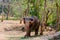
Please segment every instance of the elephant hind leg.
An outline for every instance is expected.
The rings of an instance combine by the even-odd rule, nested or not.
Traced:
[[[41,26],[41,30],[40,35],[43,35],[43,30],[44,32],[42,24]]]

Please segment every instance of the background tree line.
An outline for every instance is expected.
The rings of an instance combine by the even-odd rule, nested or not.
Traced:
[[[60,0],[11,0],[11,1],[4,2],[4,0],[3,0],[3,3],[2,4],[0,4],[0,12],[2,12],[2,14],[4,13],[5,16],[6,16],[6,19],[10,19],[10,17],[15,17],[13,19],[20,19],[21,17],[24,17],[24,16],[37,16],[40,20],[43,26],[45,24],[47,26],[47,25],[52,25],[58,27],[60,26]],[[1,7],[3,5],[5,4],[5,6]],[[2,18],[2,21],[4,18]],[[3,14],[2,17],[3,17]],[[6,3],[6,4],[5,3]],[[2,10],[2,11],[1,11]],[[58,29],[58,28],[57,28]]]

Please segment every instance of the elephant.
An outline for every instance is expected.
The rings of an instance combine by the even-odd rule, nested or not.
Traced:
[[[35,16],[33,17],[25,17],[24,16],[23,21],[25,25],[26,34],[25,37],[28,37],[32,35],[30,35],[32,30],[36,31],[35,32],[35,36],[39,35],[38,34],[38,30],[39,30],[40,23],[39,19]]]

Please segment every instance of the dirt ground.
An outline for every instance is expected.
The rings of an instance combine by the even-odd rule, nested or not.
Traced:
[[[4,28],[8,28],[8,29],[13,27],[17,27],[15,26],[20,27],[20,25],[21,25],[19,20],[4,20],[2,23],[0,20],[0,40],[28,40],[28,39],[25,39],[23,38],[26,33],[27,32],[17,31],[5,31]],[[46,31],[48,32],[44,31],[44,35],[49,35],[50,34],[52,35],[56,32],[54,31],[50,31],[52,32]],[[34,35],[34,32],[32,32],[31,35]],[[29,39],[30,40],[32,40],[32,38]],[[36,38],[35,36],[34,38]],[[38,39],[38,38],[37,37],[37,39]]]

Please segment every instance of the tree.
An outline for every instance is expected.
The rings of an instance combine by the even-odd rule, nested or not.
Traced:
[[[59,29],[60,23],[60,19],[59,15],[60,17],[59,9],[58,0],[56,2],[56,28],[57,26],[56,30],[58,31]]]
[[[4,10],[4,0],[3,0],[2,7],[2,18],[1,22],[3,22]]]
[[[7,15],[6,19],[7,21],[9,16],[10,10],[10,4],[9,0],[7,1],[8,5],[7,7],[8,11],[7,9]]]

